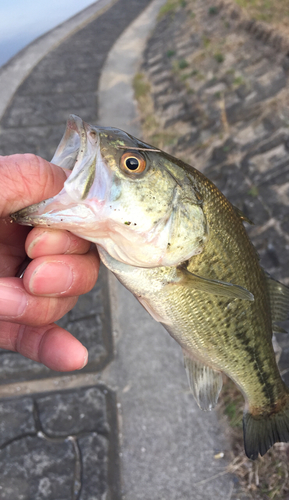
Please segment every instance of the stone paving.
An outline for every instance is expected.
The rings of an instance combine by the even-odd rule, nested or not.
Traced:
[[[105,268],[101,266],[98,280],[93,290],[88,294],[81,296],[78,301],[76,306],[57,323],[69,331],[79,340],[85,345],[89,352],[89,360],[82,372],[92,372],[99,371],[112,359],[112,339],[109,300],[108,294],[107,275]],[[59,376],[65,376],[67,373],[53,371],[41,364],[28,359],[16,353],[0,349],[0,383],[20,382],[26,380],[36,379]]]
[[[53,372],[14,353],[0,351],[0,393],[10,396],[0,400],[0,499],[94,500],[122,498],[128,500],[201,500],[241,498],[235,479],[225,474],[226,462],[219,463],[213,457],[222,450],[229,456],[229,449],[214,413],[202,413],[196,408],[188,391],[179,351],[170,337],[162,334],[161,327],[153,322],[129,294],[121,293],[118,284],[109,291],[107,270],[102,268],[99,280],[93,291],[80,299],[76,307],[60,322],[89,348],[89,362],[84,371],[96,377],[91,385],[68,389],[66,375]],[[272,275],[289,284],[288,263],[289,247],[288,182],[289,116],[287,82],[289,65],[287,56],[240,26],[240,18],[219,4],[197,0],[160,19],[145,50],[143,68],[150,80],[156,116],[169,139],[164,148],[201,169],[220,187],[229,199],[255,221],[256,225],[248,229],[265,266]],[[18,89],[0,124],[0,154],[31,152],[50,159],[63,133],[67,116],[74,112],[92,124],[98,121],[97,88],[102,69],[108,54],[122,32],[148,4],[149,0],[118,0],[108,9],[47,54],[38,64]],[[285,359],[289,346],[286,334],[277,338],[282,347],[281,368],[289,383],[288,364]],[[117,331],[111,307],[118,309],[119,323]],[[28,394],[17,396],[18,383],[20,389],[26,384]],[[119,302],[111,296],[112,289],[120,296]],[[40,378],[36,391],[33,384]],[[78,373],[74,379],[83,380]]]
[[[1,500],[30,499],[77,500],[98,499],[107,493],[107,484],[112,486],[112,498],[118,498],[119,479],[116,464],[107,458],[112,454],[117,457],[117,443],[114,396],[104,385],[75,390],[33,395],[0,402],[1,423],[0,428],[0,471],[1,477],[0,494]]]
[[[117,426],[117,407],[114,393],[102,384],[91,387],[0,400],[0,498],[5,500],[18,498],[22,500],[99,500],[104,498],[119,499],[121,494]],[[96,123],[98,113],[97,104],[97,87],[103,64],[111,47],[125,28],[148,4],[149,0],[117,0],[111,7],[74,34],[45,56],[36,66],[18,89],[1,120],[0,141],[0,155],[30,152],[50,160],[63,133],[68,115],[73,112],[91,123]],[[107,271],[102,266],[97,284],[90,293],[80,298],[76,307],[59,322],[81,341],[89,349],[89,361],[83,372],[100,372],[113,356],[112,336]],[[0,350],[0,384],[20,382],[50,377],[63,377],[68,375],[54,372],[15,353]]]
[[[99,17],[70,37],[49,53],[40,61],[18,89],[11,104],[6,111],[1,121],[1,139],[0,154],[23,153],[28,152],[37,154],[47,159],[51,159],[62,136],[67,118],[72,113],[77,114],[90,123],[96,123],[98,114],[97,103],[97,89],[102,67],[109,51],[121,33],[149,2],[149,0],[118,0],[118,2]]]
[[[253,30],[254,23],[242,18],[241,10],[229,3],[196,0],[186,2],[186,6],[178,8],[161,19],[148,43],[142,68],[150,83],[155,115],[160,125],[158,133],[163,132],[162,140],[167,151],[203,171],[220,189],[255,225],[246,228],[260,256],[262,266],[273,276],[289,286],[289,92],[288,79],[289,71],[288,40],[261,23]],[[280,334],[277,339],[282,349],[280,365],[285,381],[289,386],[289,369],[288,360],[289,346],[288,335]],[[153,142],[159,138],[148,134],[148,141]]]

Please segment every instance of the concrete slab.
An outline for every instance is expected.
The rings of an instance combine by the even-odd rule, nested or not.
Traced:
[[[74,481],[73,499],[100,499],[105,494],[125,500],[200,500],[231,498],[234,485],[231,476],[226,475],[226,461],[213,458],[216,453],[228,449],[215,413],[205,414],[197,408],[188,390],[180,349],[162,328],[150,318],[129,292],[111,277],[110,282],[110,301],[113,312],[112,327],[115,343],[115,359],[104,371],[89,375],[81,374],[7,385],[0,388],[1,396],[29,394],[34,402],[39,397],[39,421],[43,423],[41,431],[46,437],[52,429],[52,439],[57,439],[59,462],[70,464],[77,464],[75,476],[63,477],[61,466],[57,484],[65,484],[65,488]],[[18,90],[3,116],[1,136],[1,152],[7,154],[23,151],[35,152],[49,158],[63,131],[65,109],[71,112],[83,110],[85,119],[122,128],[136,135],[141,135],[131,84],[146,41],[163,1],[155,0],[141,16],[119,37],[123,30],[147,4],[146,0],[119,0],[101,18],[101,23],[96,19],[48,52],[36,65]],[[3,447],[2,464],[6,462],[8,456],[17,456],[17,443],[20,443],[17,462],[20,481],[17,487],[21,493],[23,456],[27,456],[34,470],[33,449],[47,457],[44,461],[48,464],[53,453],[52,443],[39,440],[43,435],[35,435],[30,413],[24,423],[33,427],[26,437],[14,440],[12,428],[11,448]],[[106,432],[98,433],[98,410],[91,409],[85,397],[74,388],[86,384],[92,385],[101,380],[111,396],[110,411],[114,445],[105,446]],[[25,500],[48,492],[46,498],[57,499],[55,491],[50,489],[50,470],[43,469],[42,476],[27,471]],[[90,318],[86,306],[91,307],[93,292],[83,310],[74,309],[64,321],[69,327],[83,322],[81,328],[92,342],[92,350],[102,346],[91,327],[85,328]],[[85,424],[81,431],[87,433],[79,438],[77,448],[73,436],[69,442],[74,448],[69,447],[64,439],[65,417],[75,398],[82,406],[72,412],[79,422],[71,427],[74,433],[81,427],[81,407],[83,411]],[[116,397],[118,410],[122,488],[114,479],[118,475],[117,446]],[[17,498],[17,489],[9,491],[13,469],[9,469],[3,491],[8,498]],[[73,453],[83,457],[83,487],[79,489],[79,461],[74,462]],[[71,396],[48,394],[48,390],[63,389],[72,387]],[[96,86],[102,71],[98,106],[95,101]],[[21,403],[28,413],[34,405],[29,398]],[[106,476],[94,473],[103,470],[105,460],[110,465]],[[96,43],[94,37],[98,37],[98,52],[89,50]],[[62,427],[58,430],[55,414],[60,415],[59,421]],[[28,115],[33,115],[33,123],[29,122]],[[94,417],[95,429],[89,424]],[[102,399],[96,397],[95,402],[101,404]],[[103,72],[102,66],[106,57],[106,63]],[[34,489],[29,492],[30,482]],[[43,393],[36,397],[35,391]],[[18,419],[20,427],[25,424]],[[100,369],[99,363],[94,369]]]
[[[109,53],[103,68],[99,83],[98,96],[99,109],[98,118],[98,123],[104,126],[110,126],[120,128],[133,135],[140,136],[141,132],[140,124],[137,113],[137,107],[132,86],[134,77],[140,65],[146,41],[155,24],[157,15],[161,7],[167,0],[155,0],[147,8],[129,27],[117,40]]]
[[[39,500],[98,500],[102,498],[119,499],[120,482],[117,464],[118,456],[115,414],[113,410],[115,403],[113,394],[103,385],[83,388],[16,398],[12,399],[0,400],[1,432],[0,453],[1,475],[0,494],[1,500],[28,500],[32,499]]]
[[[111,330],[110,311],[107,278],[107,272],[103,265],[101,267],[98,282],[90,293],[85,295],[80,298],[74,309],[64,316],[58,323],[62,327],[69,331],[87,347],[89,354],[89,360],[83,372],[95,372],[100,370],[112,359],[113,353]],[[67,376],[67,373],[53,371],[41,364],[24,357],[17,353],[0,349],[0,384],[10,384],[14,382],[19,382],[50,377],[60,377]]]

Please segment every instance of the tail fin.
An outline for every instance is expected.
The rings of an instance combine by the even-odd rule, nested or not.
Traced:
[[[244,443],[246,456],[254,461],[260,452],[261,457],[266,453],[273,444],[277,442],[289,442],[289,396],[287,396],[286,403],[279,412],[258,415],[254,416],[250,413],[245,413],[243,419]]]

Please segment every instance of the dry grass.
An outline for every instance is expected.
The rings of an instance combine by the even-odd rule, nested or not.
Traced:
[[[161,8],[158,15],[158,20],[159,20],[163,17],[168,14],[173,14],[178,8],[179,7],[185,7],[186,5],[186,0],[168,0]]]
[[[217,410],[221,419],[225,420],[228,434],[228,438],[231,442],[232,451],[231,460],[226,472],[237,475],[241,488],[247,497],[256,500],[289,500],[289,478],[288,474],[289,444],[277,443],[268,451],[264,457],[260,457],[254,462],[248,459],[244,452],[242,422],[244,402],[243,396],[232,382],[228,378],[220,395],[220,400]],[[135,76],[134,85],[135,95],[137,99],[142,122],[143,139],[151,144],[174,154],[174,146],[182,134],[177,128],[171,127],[165,128],[161,122],[161,117],[157,117],[154,108],[149,80],[145,74],[140,73]],[[260,20],[272,23],[280,27],[289,29],[289,0],[233,0],[240,6],[246,10],[250,16]],[[195,60],[182,59],[178,60],[175,50],[171,49],[166,55],[172,59],[171,70],[174,76],[182,82],[188,93],[192,91],[190,86],[191,78],[199,79],[201,69],[195,70]],[[212,44],[210,39],[204,35],[203,40],[203,45],[200,50],[203,60],[212,56],[212,45],[216,51],[216,43]],[[170,0],[163,8],[161,15],[170,15],[182,6],[180,0]],[[233,78],[233,88],[244,83],[242,76],[238,75]],[[194,5],[192,1],[187,1],[187,8]],[[220,61],[220,67],[224,64]],[[222,46],[224,51],[226,46]]]
[[[141,119],[143,139],[150,144],[158,148],[168,151],[170,147],[177,143],[180,133],[176,131],[173,127],[168,127],[164,130],[163,126],[156,117],[153,101],[150,92],[150,85],[148,80],[144,73],[137,73],[134,78],[133,85],[135,98],[137,99]]]
[[[285,30],[288,35],[289,31],[289,0],[234,0],[238,5],[245,9],[250,16],[251,17],[258,20],[267,22]]]
[[[242,421],[244,402],[243,397],[235,385],[231,380],[227,379],[220,396],[218,407],[219,416],[229,425],[228,430],[228,434],[232,447],[232,460],[228,467],[227,471],[237,475],[242,490],[254,500],[289,500],[289,481],[288,472],[289,444],[283,443],[277,443],[268,451],[264,457],[260,457],[254,462],[247,458],[244,452]]]
[[[242,397],[233,383],[228,380],[221,395],[219,411],[223,415],[225,415],[230,425],[230,433],[234,457],[228,469],[231,472],[235,473],[238,477],[243,490],[250,494],[253,500],[266,500],[268,499],[289,500],[289,479],[288,474],[289,444],[281,443],[275,444],[267,453],[264,457],[259,457],[254,463],[244,455],[243,446],[242,415],[244,402]],[[289,35],[289,0],[234,0],[237,4],[245,10],[252,18],[272,24]]]

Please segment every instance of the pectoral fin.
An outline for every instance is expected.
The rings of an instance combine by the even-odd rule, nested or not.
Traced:
[[[190,272],[186,269],[181,267],[177,270],[179,279],[179,281],[174,284],[180,284],[194,290],[198,290],[202,292],[233,298],[241,299],[245,300],[254,301],[254,295],[244,288],[240,286],[234,284],[221,281],[217,280],[214,280],[198,276]]]
[[[190,388],[195,399],[200,408],[204,410],[212,410],[216,404],[223,384],[222,376],[221,372],[216,371],[199,361],[191,358],[185,350],[183,350],[185,366]]]

